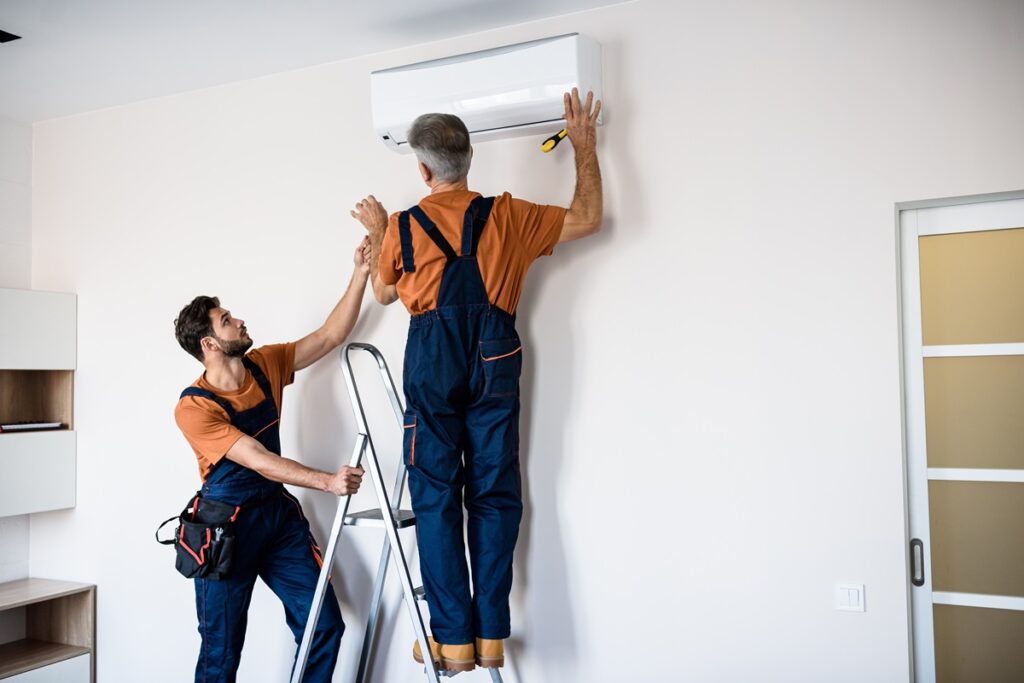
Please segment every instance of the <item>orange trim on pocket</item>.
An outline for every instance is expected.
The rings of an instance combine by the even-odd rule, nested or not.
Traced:
[[[490,357],[485,357],[481,352],[481,357],[483,361],[487,362],[496,360],[508,357],[520,352],[523,347],[519,346],[513,351],[502,355]]]
[[[323,566],[323,562],[322,553],[320,547],[316,545],[314,541],[311,538],[310,543],[312,551],[313,556],[318,566],[318,568],[322,570]],[[328,582],[332,581],[333,575],[333,570],[328,575]]]
[[[320,548],[311,542],[310,543],[313,555],[318,567],[322,569],[323,565],[323,561],[321,553]]]

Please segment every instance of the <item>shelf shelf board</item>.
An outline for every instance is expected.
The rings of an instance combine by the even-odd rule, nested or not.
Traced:
[[[0,584],[0,610],[5,610],[46,601],[91,590],[94,587],[90,584],[38,578],[27,578]]]

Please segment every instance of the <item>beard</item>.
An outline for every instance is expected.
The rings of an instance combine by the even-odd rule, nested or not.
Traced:
[[[221,346],[221,350],[227,358],[241,358],[250,349],[253,344],[253,340],[249,338],[228,341],[215,337]]]

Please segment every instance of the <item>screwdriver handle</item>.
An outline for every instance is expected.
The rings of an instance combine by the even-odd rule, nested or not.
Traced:
[[[567,136],[567,129],[562,128],[562,130],[548,138],[542,143],[541,148],[544,153],[547,153],[553,150],[558,143]]]

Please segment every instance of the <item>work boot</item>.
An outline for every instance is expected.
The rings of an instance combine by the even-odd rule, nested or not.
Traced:
[[[473,644],[469,643],[455,645],[439,644],[431,636],[429,640],[432,658],[440,669],[456,672],[463,672],[472,671],[475,667],[475,656]],[[425,663],[418,640],[414,641],[413,654],[414,660],[419,663]]]
[[[476,664],[484,668],[497,668],[502,667],[504,663],[503,640],[497,639],[492,639],[476,638],[475,645],[475,658]]]

